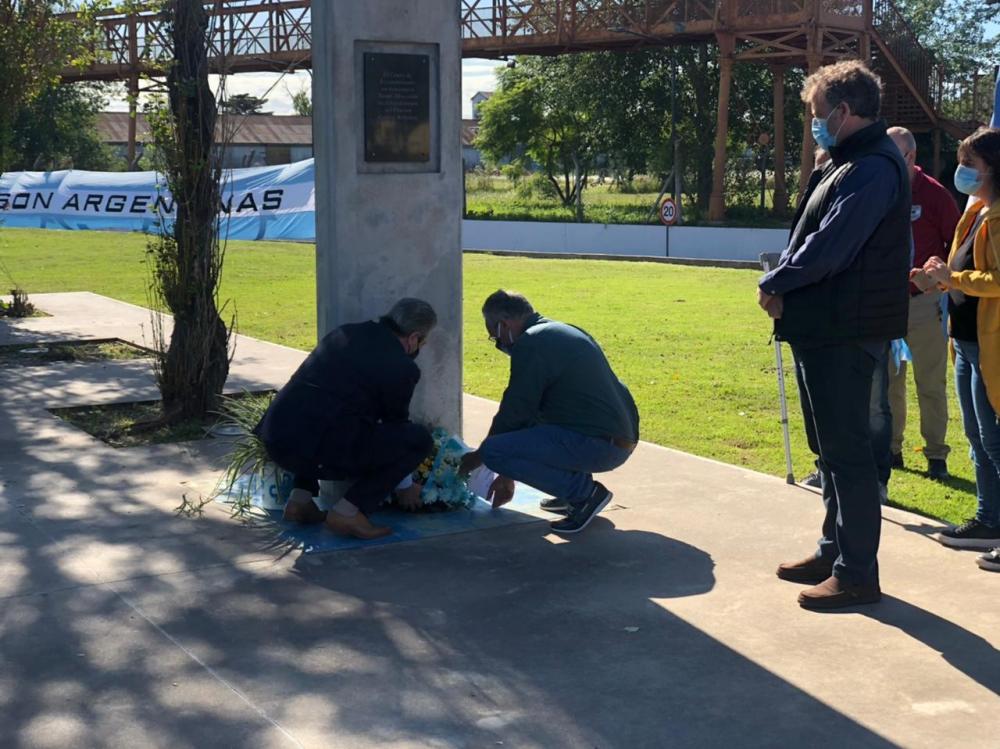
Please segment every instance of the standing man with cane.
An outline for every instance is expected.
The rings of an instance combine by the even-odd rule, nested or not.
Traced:
[[[881,598],[877,558],[881,519],[879,488],[869,423],[873,372],[889,341],[906,335],[910,249],[910,189],[906,166],[880,118],[882,81],[860,61],[844,61],[820,69],[806,80],[802,96],[813,112],[812,131],[817,144],[830,152],[831,160],[799,203],[789,244],[776,268],[759,280],[758,303],[775,321],[775,334],[792,345],[809,445],[818,454],[826,513],[817,551],[805,559],[780,565],[777,572],[780,579],[814,585],[798,596],[803,608],[826,610],[877,602]]]

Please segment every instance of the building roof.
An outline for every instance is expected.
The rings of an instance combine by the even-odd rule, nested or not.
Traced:
[[[230,141],[231,145],[267,145],[312,146],[312,117],[303,116],[248,115],[246,116],[228,116],[220,119],[220,129],[227,121],[233,123],[233,131]],[[97,129],[102,142],[112,144],[128,143],[129,114],[125,112],[103,112],[98,114]],[[144,115],[138,114],[136,124],[138,142],[146,142],[149,138],[149,130]]]

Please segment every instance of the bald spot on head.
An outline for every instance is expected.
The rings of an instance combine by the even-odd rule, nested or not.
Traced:
[[[905,128],[896,126],[888,129],[887,132],[899,149],[901,154],[905,154],[916,151],[916,143],[915,138],[911,132]]]
[[[896,126],[888,129],[887,133],[891,138],[899,150],[907,166],[911,181],[913,177],[916,158],[916,142],[912,132],[905,128]]]

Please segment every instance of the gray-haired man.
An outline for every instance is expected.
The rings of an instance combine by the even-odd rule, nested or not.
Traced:
[[[256,430],[276,464],[295,474],[295,488],[285,508],[285,519],[306,523],[324,521],[330,530],[368,540],[390,534],[391,528],[373,526],[366,517],[422,462],[432,449],[432,439],[426,428],[410,422],[407,409],[421,374],[414,360],[438,320],[430,304],[418,299],[401,299],[380,320],[344,325],[328,333],[277,395]],[[312,501],[320,479],[354,479],[344,498],[324,515]],[[420,495],[416,484],[399,498],[404,507],[414,503]]]
[[[550,526],[558,533],[579,533],[608,504],[613,494],[591,474],[610,471],[624,464],[637,444],[639,416],[631,394],[613,372],[602,350],[590,335],[576,327],[541,317],[523,295],[501,290],[488,297],[482,309],[487,332],[497,349],[511,357],[510,379],[486,441],[462,463],[466,472],[482,464],[499,474],[489,494],[495,508],[507,503],[513,497],[515,480],[549,493],[555,498],[542,503],[543,509],[567,515]]]
[[[804,82],[803,97],[812,110],[814,139],[832,154],[820,177],[800,201],[789,243],[778,265],[759,281],[758,303],[775,321],[775,334],[792,345],[810,449],[819,455],[826,515],[817,551],[807,558],[778,565],[779,579],[814,585],[798,595],[801,607],[824,610],[877,602],[881,597],[877,558],[881,525],[878,476],[870,426],[873,376],[889,341],[905,334],[908,309],[908,269],[910,257],[910,187],[905,165],[880,116],[882,81],[860,61],[843,61],[817,70]]]

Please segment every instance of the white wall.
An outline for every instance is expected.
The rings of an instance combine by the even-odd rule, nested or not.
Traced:
[[[623,225],[464,220],[463,225],[463,248],[469,250],[515,251],[530,252],[598,254],[721,260],[737,260],[756,261],[761,253],[781,251],[787,244],[788,229],[727,228],[719,227],[672,227]]]

